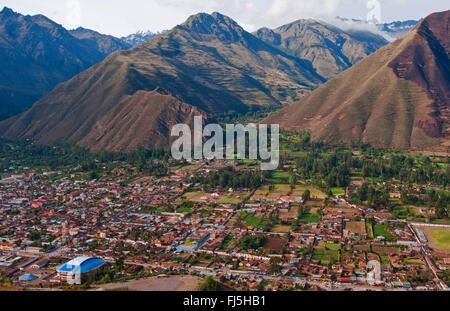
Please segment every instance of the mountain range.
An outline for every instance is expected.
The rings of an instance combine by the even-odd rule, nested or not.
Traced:
[[[116,138],[107,145],[105,141],[117,126],[117,116],[121,115],[125,118],[129,118],[130,114],[124,112],[129,102],[138,102],[156,89],[164,89],[168,95],[201,112],[212,114],[229,111],[246,112],[250,106],[281,106],[295,101],[310,93],[314,88],[325,81],[312,67],[307,61],[300,60],[272,47],[241,28],[236,22],[219,13],[207,14],[203,13],[190,17],[187,21],[168,32],[155,37],[143,44],[125,51],[119,51],[112,54],[103,61],[55,88],[51,93],[39,101],[27,112],[3,122],[0,126],[4,136],[18,139],[31,138],[42,143],[69,142],[78,143],[93,150],[106,146],[107,150],[117,150],[117,140],[128,134],[122,131]],[[164,124],[153,123],[142,123],[141,133],[163,133]],[[153,139],[156,134],[147,137],[135,136],[136,142],[130,142],[121,151],[127,150],[131,146],[142,144],[148,147],[147,143],[151,140],[151,145],[158,145]],[[95,140],[88,140],[84,138],[94,132],[99,133]],[[163,118],[161,123],[172,124],[172,119]]]
[[[70,31],[42,16],[23,16],[5,8],[0,15],[0,59],[8,60],[2,74],[20,76],[9,80],[0,78],[0,89],[6,90],[15,105],[20,92],[42,97],[27,111],[0,123],[0,137],[14,139],[31,139],[39,143],[50,144],[61,142],[75,143],[93,150],[130,151],[140,147],[169,146],[169,126],[178,123],[191,123],[194,115],[203,115],[208,121],[223,113],[239,114],[264,108],[284,109],[271,115],[266,121],[281,124],[283,128],[296,130],[311,129],[314,138],[333,143],[354,144],[365,143],[380,147],[425,149],[445,145],[448,132],[446,111],[448,104],[448,47],[444,31],[437,32],[439,27],[447,28],[445,14],[439,26],[436,18],[426,19],[399,40],[390,44],[381,36],[362,30],[343,30],[321,21],[301,20],[272,30],[264,28],[250,34],[230,18],[219,13],[193,15],[186,22],[161,34],[141,33],[119,39],[82,28]],[[21,64],[34,64],[19,71]],[[51,85],[57,85],[50,93]]]
[[[288,107],[269,116],[264,122],[280,124],[282,128],[292,130],[311,130],[313,138],[331,143],[351,145],[369,144],[376,147],[393,148],[397,149],[436,150],[449,151],[450,119],[449,109],[450,105],[450,11],[433,14],[423,20],[402,38],[384,47],[320,87],[306,98]]]
[[[0,13],[0,62],[1,66],[0,75],[0,120],[27,110],[32,104],[52,90],[58,83],[68,80],[77,74],[102,60],[114,50],[130,48],[125,43],[112,37],[103,35],[83,29],[78,29],[72,32],[68,32],[65,28],[42,15],[24,16],[5,7]]]
[[[182,74],[172,81],[154,71],[163,81],[154,81],[145,89],[152,89],[161,85],[175,93],[182,91],[184,101],[200,101],[196,105],[207,111],[225,111],[224,105],[230,105],[230,110],[242,112],[247,110],[249,105],[265,104],[279,106],[299,99],[323,82],[387,43],[380,38],[368,33],[354,39],[338,29],[323,23],[316,23],[323,26],[312,35],[305,36],[304,43],[297,41],[297,45],[302,47],[302,52],[276,46],[259,32],[254,36],[246,32],[233,21],[233,27],[222,28],[222,36],[234,35],[241,36],[241,48],[235,48],[223,40],[219,54],[228,49],[223,68],[220,59],[215,59],[215,67],[208,71],[223,86],[213,86],[211,94],[200,100],[194,98],[199,94],[204,97],[205,82],[192,81],[185,83],[186,76],[181,67],[173,72]],[[13,116],[30,108],[32,104],[45,96],[59,83],[66,81],[93,65],[98,63],[115,51],[128,49],[145,43],[156,36],[159,42],[166,41],[167,48],[175,50],[179,47],[167,41],[166,31],[159,33],[139,32],[120,39],[83,28],[68,30],[42,15],[24,16],[5,7],[0,13],[0,58],[2,65],[0,76],[0,120]],[[225,80],[219,81],[229,70],[233,71],[232,76],[239,72],[242,83],[230,83],[241,89],[234,90]],[[209,44],[207,35],[202,33],[203,37],[198,43],[204,48],[203,52],[215,58],[214,51],[215,43]],[[355,51],[354,55],[340,50],[354,44],[362,51]],[[171,56],[158,49],[160,63],[169,63],[165,60]],[[192,39],[188,31],[200,31],[189,28],[183,41],[176,43],[181,46]],[[173,84],[176,80],[179,85],[187,85],[187,90],[179,90],[176,85],[166,87],[165,83]],[[329,28],[333,28],[333,34],[319,32]],[[205,20],[201,26],[208,29],[210,21]],[[275,90],[280,82],[284,85],[279,92]],[[177,27],[177,36],[181,38],[181,27]],[[193,44],[185,48],[192,50],[196,48]],[[216,107],[212,107],[211,101],[217,101]],[[241,54],[249,46],[249,53]],[[311,56],[318,53],[327,54],[322,56]],[[265,72],[266,67],[274,70]],[[339,37],[335,41],[330,36]],[[300,34],[302,28],[295,30]],[[233,96],[229,96],[228,91],[232,92]]]
[[[132,47],[142,44],[154,37],[155,36],[166,32],[168,31],[164,31],[156,33],[149,31],[139,31],[137,32],[121,38],[119,39],[128,45]]]
[[[98,51],[103,54],[102,55],[106,56],[118,50],[125,50],[133,46],[125,41],[112,36],[101,34],[97,32],[92,30],[80,27],[73,30],[69,30],[69,33],[76,38],[82,41],[85,45],[89,46],[89,50]]]
[[[367,31],[354,30],[344,31],[336,27],[321,21],[311,20],[298,20],[298,21],[285,25],[273,30],[265,28],[258,30],[254,35],[262,40],[293,56],[310,61],[317,72],[328,80],[347,69],[388,43],[383,37],[371,33]]]

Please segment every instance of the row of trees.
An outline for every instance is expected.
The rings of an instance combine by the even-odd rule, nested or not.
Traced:
[[[435,191],[435,190],[419,192],[407,188],[403,188],[401,192],[401,200],[403,204],[408,205],[414,205],[425,206],[429,208],[434,208],[436,211],[436,216],[439,218],[444,218],[449,217],[449,209],[450,197],[448,193],[443,191]]]
[[[35,144],[28,141],[17,141],[0,140],[0,169],[5,170],[9,169],[12,163],[19,163],[24,166],[37,167],[47,167],[51,169],[55,169],[67,166],[72,166],[81,165],[82,171],[95,170],[97,167],[97,163],[109,163],[115,161],[125,162],[137,166],[144,168],[151,168],[152,160],[158,160],[166,163],[169,158],[170,154],[168,150],[156,148],[152,150],[141,148],[133,152],[127,153],[119,153],[102,151],[94,154],[87,149],[71,144],[60,144],[52,147],[43,145]]]
[[[436,211],[436,216],[439,218],[447,218],[449,215],[449,207],[450,197],[447,192],[434,190],[426,191],[428,190],[417,191],[403,186],[400,199],[402,204],[406,205],[425,206],[429,208],[434,208]],[[371,207],[377,209],[381,207],[385,207],[391,210],[394,206],[390,198],[390,185],[378,186],[365,182],[358,190],[357,192],[351,195],[351,202],[354,204],[361,204],[366,203]]]
[[[372,208],[386,207],[390,207],[390,194],[389,190],[385,187],[377,187],[366,182],[358,189],[358,191],[350,197],[353,204],[361,205],[363,202],[367,202],[368,206]]]
[[[337,151],[331,154],[326,154],[324,155],[317,151],[309,152],[305,157],[301,157],[296,160],[296,166],[300,175],[303,179],[311,179],[316,186],[325,187],[346,187],[350,184],[351,168],[357,166],[357,161],[354,160],[351,152],[343,152]]]
[[[349,169],[360,169],[363,177],[379,178],[385,180],[389,180],[395,178],[403,182],[423,184],[430,183],[446,187],[450,181],[450,165],[445,168],[434,162],[428,157],[420,158],[404,154],[388,152],[386,150],[373,148],[369,146],[360,146],[359,148],[361,155],[357,157],[353,156],[352,152],[340,147],[332,147],[319,142],[312,142],[310,133],[306,131],[298,133],[286,132],[282,133],[283,141],[288,149],[294,151],[308,151],[307,156],[298,159],[296,163],[302,177],[309,179],[316,176],[315,180],[318,185],[324,180],[329,187],[344,187],[348,184]],[[449,158],[441,160],[445,163],[449,164]]]
[[[244,188],[255,189],[261,186],[264,181],[264,177],[262,173],[258,172],[253,172],[249,171],[241,172],[236,171],[231,167],[227,167],[221,169],[216,172],[211,172],[208,176],[204,177],[194,177],[191,181],[194,183],[199,183],[203,186],[209,188],[214,188],[219,187],[224,188],[228,188],[230,187],[234,189]]]
[[[444,171],[439,165],[435,163],[428,157],[422,159],[414,159],[405,155],[394,155],[388,158],[380,155],[376,157],[364,157],[362,161],[362,176],[365,177],[380,178],[384,180],[395,178],[403,182],[412,183],[425,184],[430,183],[446,187],[449,183],[450,179],[450,169],[449,165]]]
[[[266,238],[263,236],[253,236],[249,235],[244,237],[239,241],[239,247],[243,250],[247,250],[251,249],[255,250],[263,246],[266,241]]]

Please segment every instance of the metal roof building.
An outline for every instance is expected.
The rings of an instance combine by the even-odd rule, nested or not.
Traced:
[[[56,268],[57,272],[73,272],[82,273],[97,269],[105,263],[105,261],[99,258],[95,258],[86,256],[82,256],[73,259],[70,261]]]
[[[103,259],[85,256],[80,256],[69,261],[57,267],[56,270],[59,277],[64,280],[71,284],[75,283],[76,284],[81,284],[81,274],[96,270],[103,266],[106,263]]]
[[[30,274],[25,274],[19,277],[19,281],[32,281],[38,278],[37,276]]]

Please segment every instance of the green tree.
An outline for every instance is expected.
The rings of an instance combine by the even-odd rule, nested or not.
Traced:
[[[309,189],[308,189],[306,190],[305,190],[302,196],[302,198],[305,202],[310,200],[311,198],[311,193]]]
[[[199,291],[223,291],[224,289],[223,285],[216,281],[210,276],[209,276],[200,284],[199,289]]]

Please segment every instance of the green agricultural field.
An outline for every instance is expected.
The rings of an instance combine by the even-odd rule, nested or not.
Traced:
[[[415,220],[416,214],[417,216],[416,209],[416,208],[409,206],[397,206],[393,209],[392,213],[395,218],[409,220]]]
[[[265,186],[261,186],[257,191],[256,189],[255,195],[266,195],[270,194],[269,186],[267,185],[263,185]]]
[[[183,195],[183,199],[185,200],[192,201],[200,200],[198,199],[203,196],[207,196],[208,195],[202,192],[191,192]]]
[[[320,220],[320,216],[314,213],[306,213],[301,217],[300,222],[303,223],[318,223]]]
[[[366,221],[366,229],[367,235],[369,239],[373,239],[374,237],[372,225],[371,223]]]
[[[331,188],[331,191],[333,195],[344,196],[345,194],[345,190],[342,188]]]
[[[221,246],[220,247],[221,250],[225,250],[228,249],[229,246],[233,239],[233,236],[229,235],[227,236],[226,236]]]
[[[315,249],[313,255],[312,260],[317,260],[321,262],[323,264],[337,263],[340,259],[340,255],[339,251],[335,250],[326,250],[328,249],[323,250],[319,250]]]
[[[324,241],[320,241],[319,244],[319,246],[323,247],[328,250],[340,250],[341,248],[342,247],[338,244],[328,242]]]
[[[182,171],[195,169],[197,166],[198,165],[192,164],[184,166],[183,166],[180,168],[178,168]]]
[[[263,228],[269,224],[269,220],[268,219],[255,217],[253,214],[248,213],[244,213],[242,214],[242,218],[244,221],[246,226],[249,227],[259,228]]]
[[[396,237],[389,232],[387,231],[388,225],[382,225],[378,224],[374,226],[374,235],[375,237],[382,236],[388,241],[395,241],[396,239]]]
[[[313,198],[324,199],[328,196],[325,193],[318,189],[312,186],[300,185],[295,185],[295,186],[292,192],[292,195],[297,196],[302,196],[305,191],[308,190],[310,191],[312,199]]]
[[[248,168],[257,167],[260,165],[258,162],[239,162],[238,165],[240,167],[244,167]]]
[[[271,192],[269,185],[266,185],[259,188],[255,193],[255,195],[262,195],[277,194],[281,196],[286,195],[291,191],[290,188],[290,186],[286,184],[274,184],[273,190]]]
[[[271,180],[273,183],[280,184],[285,184],[289,183],[289,178],[290,176],[288,172],[280,171],[274,171],[276,172],[272,172]]]
[[[238,198],[230,196],[231,197],[228,197],[224,198],[219,201],[220,204],[238,204],[242,202],[243,200],[242,198]]]
[[[406,258],[402,261],[404,261],[404,263],[409,264],[422,264],[422,261],[420,259],[416,258]]]
[[[445,169],[446,169],[447,165],[446,163],[438,163],[436,164],[440,167],[438,168]]]
[[[443,249],[450,250],[450,231],[438,230],[430,230],[429,233],[432,239],[434,244],[438,247]]]
[[[48,177],[48,180],[53,181],[57,181],[64,178],[70,177],[70,175],[68,174],[63,174],[59,175],[53,175]]]
[[[327,248],[325,249],[332,250],[340,250],[341,248],[342,247],[338,244],[330,243],[326,243],[325,247]]]
[[[390,264],[390,261],[389,256],[385,255],[381,255],[380,257],[381,259],[381,263],[384,264]]]

